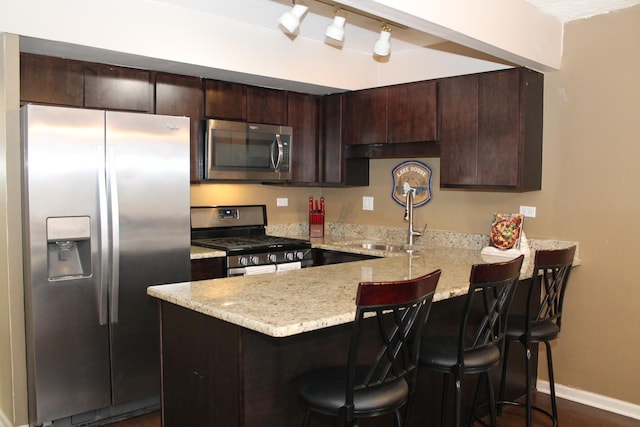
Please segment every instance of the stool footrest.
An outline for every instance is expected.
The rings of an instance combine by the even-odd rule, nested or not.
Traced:
[[[543,408],[535,405],[531,405],[531,409],[539,412],[547,416],[553,423],[550,427],[558,427],[558,422],[557,418],[553,416],[553,414]],[[506,401],[496,401],[496,406],[500,414],[502,412],[502,408],[504,405],[522,407],[526,407],[526,402]],[[479,422],[483,423],[482,421]],[[487,424],[482,424],[485,425]]]

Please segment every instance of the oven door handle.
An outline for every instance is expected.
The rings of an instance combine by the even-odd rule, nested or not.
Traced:
[[[239,276],[261,274],[275,272],[276,270],[276,264],[267,264],[269,265],[252,266],[229,268],[227,272],[229,277],[234,276]]]

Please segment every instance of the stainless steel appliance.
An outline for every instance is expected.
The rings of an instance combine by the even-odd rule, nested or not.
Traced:
[[[313,262],[310,242],[306,240],[266,235],[267,218],[265,205],[244,205],[242,206],[204,206],[191,208],[192,244],[200,246],[225,251],[227,276],[233,276],[255,274],[311,267]]]
[[[27,105],[21,110],[24,163],[24,198],[25,302],[27,330],[29,417],[32,424],[77,425],[86,425],[133,411],[143,411],[159,403],[159,370],[158,319],[156,304],[145,293],[150,285],[190,280],[189,118],[145,114]]]
[[[205,179],[218,180],[268,182],[286,181],[291,179],[291,165],[292,135],[293,131],[291,127],[265,124],[259,124],[218,120],[208,120],[206,128],[207,132],[206,140],[205,167]]]

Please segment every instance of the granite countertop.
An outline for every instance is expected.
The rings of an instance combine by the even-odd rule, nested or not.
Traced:
[[[502,261],[506,258],[482,256],[478,249],[421,246],[417,245],[418,252],[410,253],[399,251],[388,252],[363,249],[353,245],[357,240],[340,237],[332,238],[311,239],[313,247],[379,255],[385,258],[330,265],[290,271],[154,286],[147,289],[149,295],[234,324],[275,337],[283,337],[346,323],[353,321],[355,313],[355,296],[358,283],[362,281],[386,281],[401,280],[419,276],[440,268],[442,273],[434,299],[436,301],[466,294],[471,265],[479,263]],[[523,270],[523,278],[528,273]]]

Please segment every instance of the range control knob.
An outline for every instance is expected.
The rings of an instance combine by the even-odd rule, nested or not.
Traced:
[[[275,254],[268,254],[267,257],[268,262],[275,263],[277,260],[277,255]]]
[[[243,257],[239,257],[238,262],[239,264],[243,266],[247,266],[249,263],[249,259],[247,257],[241,256]]]
[[[285,259],[289,261],[293,261],[295,257],[295,253],[293,252],[286,252],[285,255]]]
[[[300,251],[296,252],[296,258],[299,260],[303,260],[304,258],[304,253],[303,251]]]
[[[254,255],[250,257],[250,262],[255,265],[258,265],[260,261],[259,257]]]

